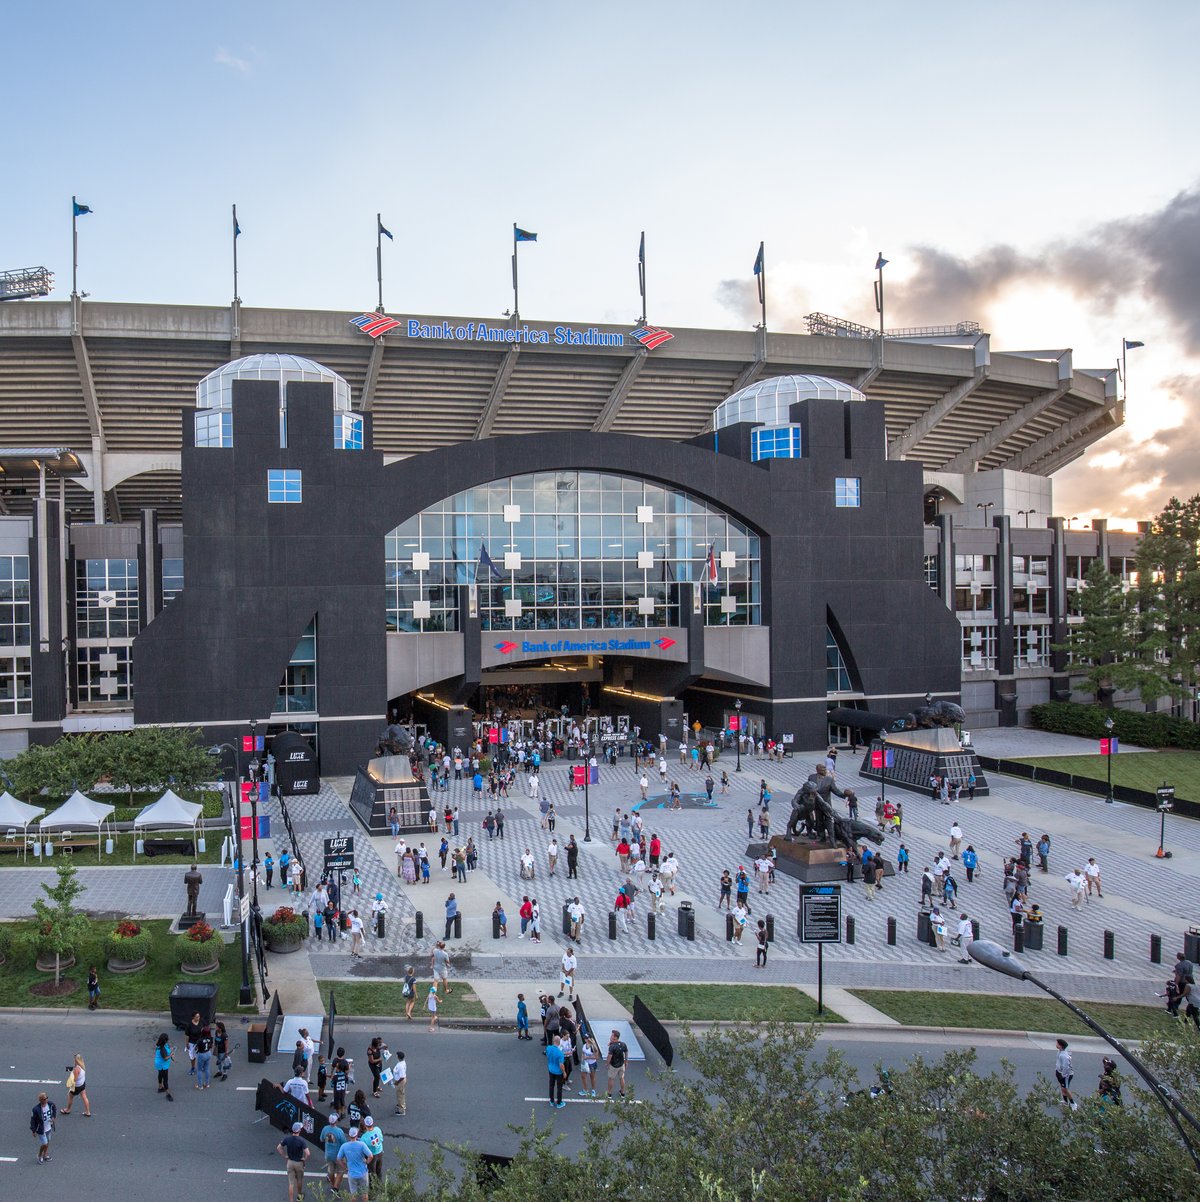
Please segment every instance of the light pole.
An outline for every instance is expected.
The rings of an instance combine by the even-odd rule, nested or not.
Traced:
[[[1173,802],[1176,791],[1164,780],[1162,786],[1156,790],[1157,800],[1157,808],[1160,814],[1160,841],[1159,846],[1155,854],[1156,858],[1171,858],[1172,854],[1164,849],[1165,837],[1165,816],[1173,807]]]
[[[1107,787],[1106,804],[1112,804],[1114,800],[1113,794],[1112,777],[1113,742],[1112,733],[1114,726],[1114,722],[1111,716],[1105,719],[1104,726],[1107,733],[1106,748],[1107,770]]]
[[[224,749],[228,749],[234,758],[236,782],[236,795],[231,801],[231,812],[234,816],[234,827],[236,834],[239,908],[245,893],[244,870],[244,852],[241,830],[241,792],[242,780],[240,768],[241,760],[238,752],[232,744],[223,743],[212,746],[208,750],[210,755],[217,755]],[[253,998],[249,975],[249,952],[248,919],[240,920],[242,931],[242,979],[239,991],[239,1005],[251,1005]]]
[[[1024,526],[1028,529],[1029,523],[1028,518],[1037,513],[1037,509],[1030,509],[1028,510],[1018,510],[1018,516],[1024,516],[1025,520]]]
[[[737,714],[737,733],[736,772],[741,772],[741,745],[743,734],[741,719],[741,713],[742,703],[740,698],[736,698],[734,703]]]
[[[1129,1051],[1127,1047],[1111,1035],[1084,1011],[1031,973],[1007,950],[992,941],[974,939],[967,948],[971,958],[991,969],[1019,980],[1028,981],[1064,1005],[1091,1030],[1112,1046],[1131,1066],[1143,1080],[1166,1111],[1195,1166],[1200,1172],[1200,1157],[1180,1122],[1181,1117],[1194,1132],[1200,1132],[1200,1122],[1175,1098],[1166,1089],[1143,1063]]]

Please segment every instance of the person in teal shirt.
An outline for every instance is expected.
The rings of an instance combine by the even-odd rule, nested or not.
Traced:
[[[909,869],[908,867],[910,859],[910,855],[905,845],[901,844],[898,849],[897,854],[897,871],[901,873],[908,873]]]
[[[348,1138],[339,1151],[338,1164],[345,1166],[348,1185],[348,1193],[350,1198],[360,1197],[365,1200],[368,1195],[368,1172],[372,1157],[369,1149],[359,1138],[359,1131],[357,1127],[351,1127]]]
[[[517,1007],[517,1038],[527,1040],[531,1039],[529,1032],[529,1025],[527,1005],[523,994],[518,994]]]
[[[372,1158],[369,1167],[370,1175],[382,1181],[382,1159],[384,1148],[384,1143],[382,1134],[370,1115],[364,1118],[364,1128],[359,1140],[367,1146]]]
[[[557,1108],[563,1108],[566,1104],[562,1099],[562,1092],[565,1079],[564,1068],[564,1054],[562,1048],[552,1039],[545,1048],[549,1080],[549,1096],[550,1104]]]
[[[978,864],[978,858],[973,846],[968,845],[961,855],[961,861],[965,869],[968,883],[971,883]]]
[[[337,1191],[341,1186],[342,1172],[338,1163],[341,1150],[347,1139],[345,1132],[338,1127],[339,1115],[331,1112],[328,1124],[321,1130],[320,1135],[324,1149],[327,1178],[331,1189]]]

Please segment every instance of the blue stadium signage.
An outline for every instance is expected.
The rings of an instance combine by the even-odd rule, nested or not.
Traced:
[[[460,324],[444,321],[427,324],[411,318],[406,325],[407,336],[414,339],[537,345],[624,347],[631,341],[625,334],[602,331],[593,326],[583,329],[561,325],[548,329],[539,329],[528,326],[493,325],[474,321]]]

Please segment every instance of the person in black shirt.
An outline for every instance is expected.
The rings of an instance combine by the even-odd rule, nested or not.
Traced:
[[[346,1096],[349,1074],[349,1064],[345,1057],[345,1047],[338,1047],[333,1062],[330,1082],[333,1092],[334,1108],[340,1114],[345,1113],[346,1103]]]
[[[578,845],[573,834],[572,834],[566,847],[566,857],[568,869],[568,879],[577,879]]]
[[[351,1126],[362,1128],[364,1118],[372,1114],[363,1089],[358,1089],[355,1094],[346,1111]]]
[[[195,1075],[195,1066],[196,1044],[203,1028],[200,1014],[196,1011],[185,1027],[186,1043],[186,1049],[189,1060],[189,1075]]]
[[[303,1129],[303,1123],[297,1122],[292,1124],[292,1133],[284,1137],[277,1146],[277,1150],[287,1163],[288,1189],[289,1202],[300,1202],[304,1193],[304,1166],[310,1154],[310,1149],[307,1141],[303,1139],[300,1133]]]

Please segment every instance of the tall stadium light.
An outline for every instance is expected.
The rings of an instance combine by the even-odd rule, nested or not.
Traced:
[[[1030,972],[1011,952],[990,940],[972,940],[966,948],[971,959],[993,970],[1018,980],[1029,982],[1062,1004],[1090,1029],[1113,1047],[1140,1076],[1167,1113],[1196,1168],[1200,1171],[1200,1156],[1180,1121],[1186,1122],[1193,1131],[1200,1132],[1200,1123],[1134,1054],[1084,1011]]]
[[[29,299],[49,295],[54,285],[54,274],[45,267],[0,271],[0,301]]]

